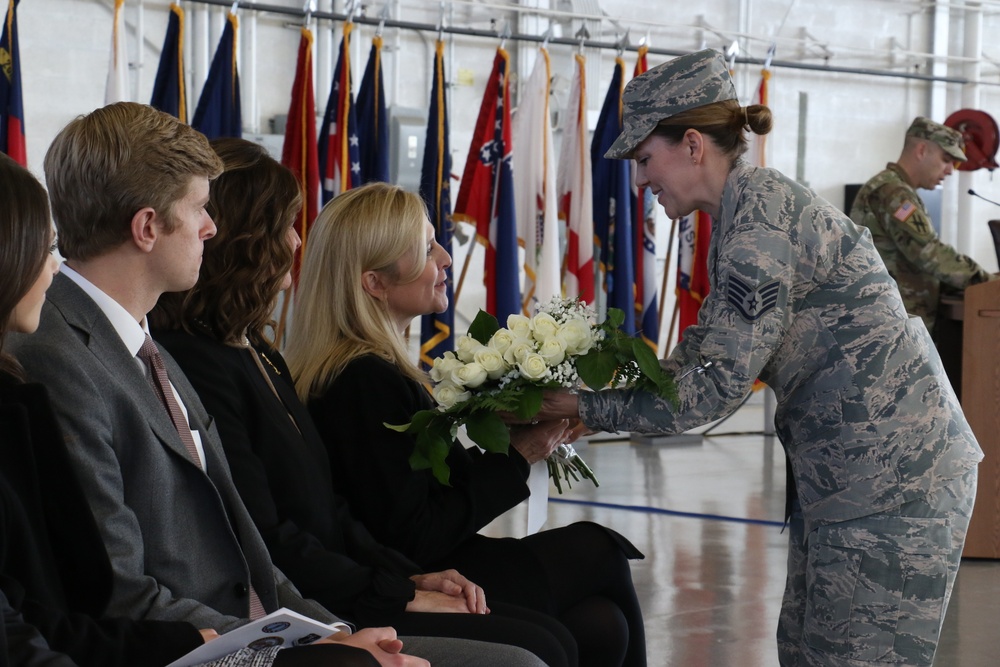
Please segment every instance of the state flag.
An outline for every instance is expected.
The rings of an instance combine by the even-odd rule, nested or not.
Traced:
[[[0,150],[22,166],[27,166],[27,162],[20,64],[16,10],[19,0],[8,0],[4,23],[0,35]]]
[[[361,169],[360,184],[376,181],[389,182],[389,129],[381,63],[381,52],[383,41],[380,36],[375,36],[373,41],[366,69],[360,85],[357,101],[357,117],[359,140],[359,153]]]
[[[513,135],[514,144],[519,147],[513,156],[514,189],[519,243],[525,248],[525,278],[522,298],[524,315],[532,316],[538,307],[561,295],[558,208],[556,185],[556,164],[549,107],[550,62],[547,49],[539,48],[533,70],[523,89],[520,105],[514,118]]]
[[[177,3],[171,3],[167,29],[155,79],[150,105],[177,118],[186,124],[187,120],[184,60],[184,11]]]
[[[309,230],[319,211],[319,166],[317,150],[315,101],[313,87],[312,63],[314,38],[312,32],[302,27],[296,69],[284,139],[281,162],[294,173],[299,183],[302,206],[294,225],[301,239],[301,245],[294,255],[292,272],[293,284],[297,285],[301,264],[309,238]]]
[[[223,33],[212,61],[208,75],[200,96],[191,125],[211,139],[222,137],[242,137],[242,122],[240,88],[237,61],[237,42],[238,20],[235,14],[229,12]]]
[[[593,173],[593,203],[595,235],[599,243],[600,261],[604,276],[604,288],[607,306],[621,309],[626,316],[620,328],[629,335],[635,335],[634,278],[631,201],[631,169],[629,160],[605,159],[604,154],[622,131],[622,99],[625,65],[620,56],[615,62],[613,77],[600,113],[591,146]]]
[[[711,237],[712,217],[705,212],[696,211],[679,220],[678,253],[676,288],[678,315],[678,340],[682,340],[684,331],[689,326],[697,323],[699,310],[710,289],[707,266],[707,259]]]
[[[635,244],[634,254],[635,266],[634,272],[635,286],[635,318],[638,329],[638,333],[654,352],[658,352],[659,336],[659,321],[656,270],[656,250],[655,199],[650,188],[634,186],[636,180],[632,177],[633,193],[631,203],[633,210],[633,228],[632,232]],[[647,56],[648,47],[643,45],[638,48],[638,56],[633,76],[639,76],[648,70]],[[630,169],[634,170],[634,161],[629,161]]]
[[[350,36],[354,23],[344,23],[342,38],[330,92],[320,132],[318,149],[322,194],[322,201],[324,205],[337,195],[361,184],[361,171],[359,138],[352,86],[350,55]]]
[[[563,133],[558,172],[559,218],[565,222],[567,230],[567,241],[564,280],[565,295],[569,298],[578,298],[586,303],[593,303],[595,297],[593,196],[591,157],[587,145],[588,130],[587,121],[585,57],[577,54],[574,61],[574,71],[565,114],[567,126]]]
[[[489,78],[470,147],[455,207],[454,219],[468,220],[476,225],[478,240],[486,246],[484,277],[487,293],[486,310],[504,323],[510,314],[521,313],[516,222],[511,161],[513,145],[511,137],[509,84],[509,54],[502,48],[498,48],[492,72]]]
[[[451,166],[446,87],[444,68],[444,42],[438,39],[435,51],[434,70],[419,191],[427,207],[430,222],[434,225],[437,241],[448,253],[452,255],[453,224],[451,217],[451,205],[450,184]],[[449,266],[447,270],[447,289],[448,309],[442,313],[433,313],[422,316],[421,321],[420,361],[423,368],[429,371],[434,359],[454,349],[454,316],[455,306],[453,297],[454,285],[453,267]]]

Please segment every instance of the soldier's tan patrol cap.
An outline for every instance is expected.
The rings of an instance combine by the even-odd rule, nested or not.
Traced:
[[[627,160],[644,139],[650,135],[660,121],[684,111],[713,103],[737,98],[737,94],[724,57],[717,51],[708,49],[681,56],[651,69],[629,81],[623,92],[623,131],[605,154],[607,158]]]
[[[905,135],[929,140],[937,144],[949,155],[957,160],[964,162],[968,159],[964,151],[965,145],[963,135],[958,131],[924,117],[918,117],[913,120]]]

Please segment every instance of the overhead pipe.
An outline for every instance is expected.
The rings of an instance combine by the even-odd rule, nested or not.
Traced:
[[[938,82],[964,85],[972,83],[989,86],[1000,86],[1000,82],[972,81],[965,77],[913,72],[902,72],[856,67],[848,67],[788,61],[775,59],[771,61],[771,68],[776,68],[842,74],[896,78],[929,82]],[[304,15],[302,11],[296,8],[253,2],[240,3],[242,8],[300,17]],[[453,25],[442,28],[442,32],[457,35],[497,39],[495,30],[469,28]],[[384,25],[388,27],[438,33],[438,25],[398,20],[386,20]],[[617,51],[621,48],[617,43],[589,40],[581,42],[585,48]],[[687,54],[690,50],[666,49],[650,47],[647,53],[674,57]],[[348,18],[345,14],[333,12],[314,12],[314,18],[343,22]],[[549,43],[577,47],[581,41],[572,37],[554,37],[549,39]],[[541,43],[544,39],[542,35],[512,34],[508,39]],[[374,17],[354,16],[353,21],[358,24],[377,26],[381,19]],[[763,65],[766,59],[749,57],[736,57],[736,63]],[[194,2],[212,5],[230,5],[230,0],[188,0]],[[639,46],[628,45],[625,50],[636,52]],[[510,6],[508,10],[516,9]]]

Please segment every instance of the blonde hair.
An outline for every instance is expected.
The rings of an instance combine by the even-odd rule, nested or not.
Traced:
[[[652,133],[665,138],[674,146],[678,143],[688,129],[694,129],[709,137],[723,153],[734,160],[745,153],[749,145],[744,131],[749,131],[763,136],[772,130],[772,116],[769,108],[763,105],[740,106],[737,100],[726,100],[691,109],[661,120]]]
[[[295,381],[297,393],[304,402],[323,393],[352,360],[366,354],[375,354],[393,363],[402,372],[420,383],[427,378],[409,358],[404,340],[385,302],[370,294],[363,288],[362,275],[367,271],[380,271],[397,284],[411,283],[422,273],[426,264],[425,237],[426,207],[420,197],[397,186],[383,183],[372,183],[340,194],[320,212],[308,235],[286,354],[286,359]],[[413,268],[405,275],[398,274],[401,261],[408,257]]]

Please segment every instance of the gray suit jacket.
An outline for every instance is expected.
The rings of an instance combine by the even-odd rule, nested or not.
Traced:
[[[291,583],[273,566],[264,543],[236,491],[215,425],[175,361],[163,351],[168,373],[188,411],[191,428],[200,431],[207,462],[207,474],[190,459],[164,407],[112,325],[95,302],[68,277],[57,275],[48,293],[37,334],[11,337],[11,350],[24,367],[30,379],[46,384],[66,437],[68,450],[107,546],[114,573],[114,583],[107,615],[180,621],[224,631],[242,624],[249,615],[248,583],[252,582],[268,613],[284,606],[326,622],[337,620],[315,602],[304,600]]]

